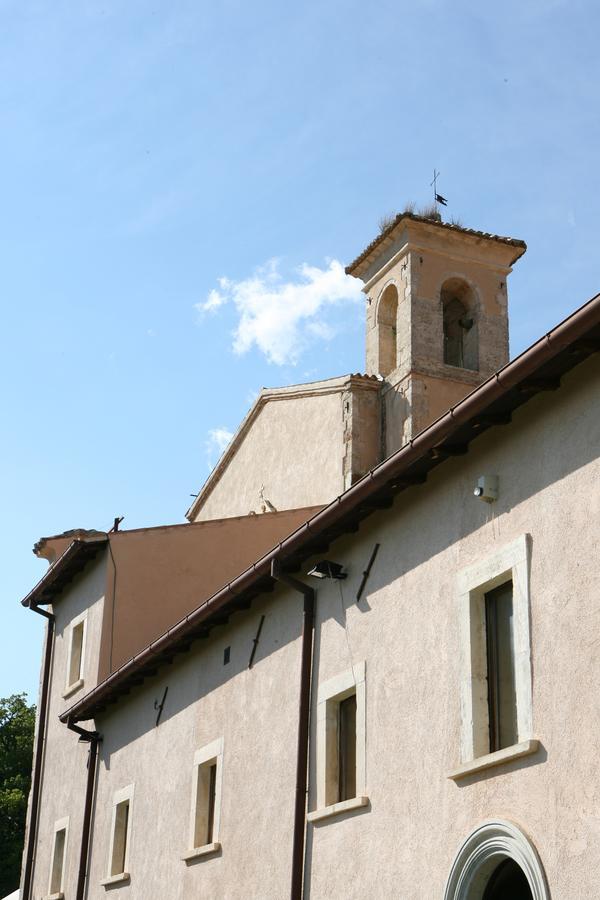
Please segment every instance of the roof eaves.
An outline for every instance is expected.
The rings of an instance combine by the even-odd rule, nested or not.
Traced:
[[[467,228],[450,223],[439,221],[411,213],[404,212],[398,214],[392,222],[372,241],[366,247],[345,269],[346,274],[352,275],[357,268],[369,257],[374,250],[389,237],[396,227],[404,220],[419,222],[436,227],[482,239],[489,240],[515,247],[520,251],[512,262],[511,266],[527,248],[526,243],[522,240],[498,235]]]
[[[31,591],[21,600],[21,604],[26,607],[38,606],[50,603],[85,565],[90,560],[97,554],[101,546],[107,542],[109,536],[105,535],[91,540],[74,540],[63,553],[46,571],[44,575]]]
[[[60,716],[62,721],[89,719],[116,700],[127,687],[151,675],[161,663],[186,650],[194,640],[207,635],[212,623],[219,624],[251,598],[274,587],[270,574],[271,561],[277,559],[289,568],[311,555],[311,541],[334,540],[376,509],[391,505],[384,491],[396,493],[425,479],[429,471],[455,452],[464,438],[468,442],[494,424],[509,421],[511,412],[541,390],[554,389],[560,382],[560,376],[600,347],[600,295],[599,293],[520,355],[497,372],[409,442],[372,470],[331,503],[308,520],[230,583],[226,585],[95,688]]]

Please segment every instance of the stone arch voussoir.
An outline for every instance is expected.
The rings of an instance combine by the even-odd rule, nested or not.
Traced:
[[[550,895],[542,865],[534,846],[520,829],[512,823],[502,820],[492,820],[479,825],[466,839],[455,858],[446,887],[444,900],[480,900],[487,881],[492,872],[503,859],[509,858],[519,865],[528,880],[533,900],[550,900]]]

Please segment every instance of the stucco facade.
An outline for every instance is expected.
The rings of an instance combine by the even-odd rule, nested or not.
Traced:
[[[188,519],[193,522],[324,504],[339,494],[380,460],[379,382],[375,379],[349,375],[319,382],[276,389],[264,389],[187,513]]]
[[[600,873],[600,796],[592,748],[600,721],[592,694],[585,700],[585,687],[600,678],[600,657],[593,631],[598,608],[593,587],[600,577],[597,530],[588,526],[600,515],[600,466],[593,452],[600,440],[599,369],[595,359],[571,374],[557,396],[535,398],[500,435],[484,436],[465,459],[447,461],[426,485],[413,488],[390,510],[373,515],[357,535],[336,542],[334,557],[348,569],[346,582],[326,582],[318,589],[308,810],[316,803],[316,692],[319,684],[364,661],[366,670],[366,807],[309,825],[307,836],[307,897],[442,898],[453,859],[463,838],[481,821],[496,816],[515,822],[532,840],[541,858],[554,900],[593,896]],[[299,659],[300,606],[296,593],[280,588],[237,617],[95,723],[103,736],[97,782],[88,897],[105,897],[112,794],[125,786],[135,784],[129,882],[110,891],[124,897],[173,897],[281,898],[288,893]],[[459,574],[522,535],[530,535],[530,593],[533,729],[539,751],[455,782],[448,777],[461,761]],[[188,848],[193,751],[220,736],[224,745],[220,853],[188,864],[180,858]],[[73,736],[55,721],[50,739],[41,835],[54,820],[70,815],[72,840],[67,852],[71,882],[86,755]],[[501,495],[493,509],[473,498],[473,486],[486,470],[499,474]],[[82,590],[103,568],[100,562],[55,608],[66,618],[96,593]],[[49,859],[45,841],[40,837],[34,897],[45,895]],[[365,564],[376,541],[381,547],[363,599],[357,604],[354,597]],[[249,654],[260,617],[266,616],[255,664],[248,670]],[[167,702],[158,728],[155,705],[168,685]],[[59,645],[56,655],[57,684],[65,661]],[[57,777],[68,759],[69,782]],[[230,664],[223,665],[224,647],[231,647]]]
[[[218,511],[223,521],[183,526],[190,538],[167,537],[177,551],[161,560],[173,598],[156,583],[156,603],[165,602],[151,634],[141,599],[143,641],[126,634],[118,662],[106,667],[106,635],[136,631],[136,599],[150,592],[158,537],[124,532],[98,541],[96,555],[69,581],[69,559],[58,557],[44,584],[27,596],[28,606],[51,601],[56,627],[38,820],[30,823],[32,872],[28,898],[48,898],[55,824],[69,820],[60,897],[188,900],[201,897],[253,900],[379,898],[383,900],[572,900],[596,896],[600,870],[600,792],[593,749],[600,722],[593,686],[600,677],[600,649],[595,635],[598,616],[600,481],[600,304],[597,297],[587,305],[586,331],[558,329],[507,368],[505,382],[494,376],[465,401],[466,376],[455,393],[449,378],[428,410],[435,418],[453,405],[448,425],[432,425],[357,482],[344,470],[342,447],[352,443],[355,456],[386,453],[380,406],[391,380],[340,379],[333,390],[261,404],[194,514],[209,518]],[[241,573],[202,565],[202,555],[216,552],[191,538],[205,530],[241,542],[244,525],[232,520],[240,492],[244,505],[255,494],[272,428],[279,429],[289,411],[289,428],[273,442],[279,450],[289,439],[289,464],[299,485],[278,503],[309,499],[299,475],[319,481],[313,458],[302,461],[295,444],[302,415],[331,423],[319,448],[323,494],[339,483],[340,498],[318,512],[251,515],[246,522],[269,519],[269,528],[291,527]],[[510,582],[513,593],[512,632],[516,730],[513,742],[492,749],[488,626],[482,617],[487,594]],[[338,797],[342,735],[338,704],[355,696],[351,793]],[[63,698],[71,673],[73,626],[87,610],[81,686]],[[205,843],[196,837],[201,765],[210,767],[210,819]],[[496,870],[509,861],[525,881],[520,893],[489,893]],[[118,803],[127,806],[124,857],[114,865]],[[272,457],[273,480],[263,493],[276,506],[275,487],[285,482],[285,459]],[[344,579],[310,577],[323,556],[343,567]],[[78,728],[99,754],[92,780],[87,779],[87,748],[65,724]],[[483,475],[497,481],[497,499],[473,494]],[[410,383],[439,389],[433,368]],[[129,541],[134,563],[118,582]],[[115,598],[128,613],[121,621],[114,616]],[[199,555],[184,576],[186,553]],[[361,417],[373,425],[362,434]]]
[[[68,817],[67,844],[64,869],[65,884],[75,885],[77,880],[78,859],[76,853],[68,849],[75,846],[82,829],[83,809],[82,799],[85,794],[87,747],[77,742],[76,736],[60,723],[58,716],[78,698],[97,684],[100,641],[102,626],[107,562],[104,557],[90,563],[82,573],[75,578],[70,589],[53,610],[55,617],[55,630],[46,732],[44,744],[42,791],[37,835],[35,878],[32,897],[38,898],[50,896],[49,885],[55,823]],[[86,616],[85,644],[83,650],[81,683],[75,691],[68,691],[69,643],[71,626],[82,614]],[[39,721],[36,736],[39,741]]]

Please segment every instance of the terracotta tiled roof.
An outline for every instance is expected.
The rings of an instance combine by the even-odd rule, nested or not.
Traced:
[[[392,222],[370,243],[356,259],[345,268],[346,274],[352,274],[356,267],[368,257],[392,232],[402,220],[407,220],[424,223],[443,229],[473,236],[482,239],[491,240],[526,250],[527,246],[524,241],[467,228],[417,215],[412,213],[403,212],[398,214]]]
[[[350,373],[349,377],[354,378],[358,378],[369,381],[377,381],[381,380],[378,375],[370,374],[372,375],[361,373]]]

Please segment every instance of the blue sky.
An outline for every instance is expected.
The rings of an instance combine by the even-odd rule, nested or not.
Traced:
[[[328,377],[363,368],[362,306],[338,272],[375,236],[380,215],[429,200],[432,169],[441,170],[440,190],[465,225],[525,239],[530,247],[510,278],[511,344],[513,356],[600,289],[598,269],[597,149],[600,143],[597,43],[600,15],[594,2],[551,0],[489,4],[443,0],[368,4],[355,2],[152,2],[0,0],[1,211],[0,221],[1,373],[4,438],[1,445],[3,485],[3,628],[0,634],[0,697],[23,689],[36,696],[43,623],[20,607],[19,600],[46,570],[30,551],[37,537],[77,526],[105,529],[121,514],[126,528],[180,521],[218,455],[219,439],[235,429],[260,387]]]

